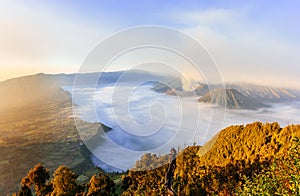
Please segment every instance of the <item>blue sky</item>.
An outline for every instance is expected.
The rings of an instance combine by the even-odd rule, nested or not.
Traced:
[[[77,72],[83,60],[98,43],[113,33],[124,29],[141,25],[161,25],[171,27],[189,34],[203,45],[210,53],[218,65],[225,81],[232,82],[238,81],[296,87],[300,82],[298,76],[300,72],[300,57],[298,53],[300,46],[300,26],[298,25],[300,17],[300,1],[293,0],[283,1],[188,1],[173,0],[157,1],[143,0],[139,1],[111,0],[90,1],[78,0],[55,0],[43,1],[31,0],[27,1],[15,0],[1,0],[0,5],[0,81],[13,77],[41,72],[49,73],[70,72]]]

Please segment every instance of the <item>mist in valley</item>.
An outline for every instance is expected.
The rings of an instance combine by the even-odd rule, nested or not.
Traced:
[[[256,110],[237,110],[227,109],[204,103],[199,103],[196,97],[192,96],[184,97],[172,96],[152,91],[153,82],[138,86],[128,83],[119,85],[109,84],[99,85],[96,89],[81,87],[72,92],[72,87],[68,86],[62,87],[67,91],[71,93],[76,91],[76,96],[73,96],[74,115],[89,123],[99,122],[112,128],[112,130],[102,135],[103,140],[99,141],[98,146],[92,150],[93,155],[92,159],[96,165],[107,170],[126,170],[133,167],[135,163],[143,154],[147,153],[166,154],[173,147],[182,149],[187,146],[195,144],[202,145],[210,139],[222,129],[230,125],[251,123],[255,121],[266,122],[279,122],[281,126],[292,124],[300,123],[300,111],[299,102],[272,103],[269,107]]]

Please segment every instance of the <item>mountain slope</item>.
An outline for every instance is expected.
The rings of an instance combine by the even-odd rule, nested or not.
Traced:
[[[217,105],[221,107],[224,107],[232,109],[257,109],[262,107],[266,107],[267,106],[249,97],[247,97],[241,93],[234,89],[214,89],[197,100],[200,102],[213,104]]]
[[[296,100],[300,98],[300,94],[299,91],[290,89],[282,88],[276,88],[265,86],[256,85],[250,84],[226,84],[226,88],[232,88],[237,90],[246,96],[248,96],[257,100],[261,102],[279,102],[292,101]]]
[[[166,76],[159,75],[144,71],[140,70],[130,70],[128,71],[107,72],[99,73],[91,73],[69,74],[43,74],[43,73],[15,78],[0,82],[0,111],[6,109],[16,108],[28,105],[29,104],[36,104],[48,102],[48,101],[59,100],[61,96],[57,94],[57,90],[58,90],[63,86],[73,86],[74,82],[78,86],[89,86],[94,87],[99,84],[120,83],[143,81],[147,82],[150,81],[158,81],[163,80]]]
[[[177,155],[176,162],[176,167],[174,177],[173,187],[176,193],[182,195],[236,195],[237,188],[241,188],[245,182],[245,178],[251,179],[273,165],[276,160],[289,160],[292,147],[296,147],[293,138],[300,137],[300,125],[290,125],[281,129],[278,123],[265,123],[256,122],[248,125],[237,125],[228,127],[219,132],[218,134],[202,147],[198,146],[191,146],[186,148]],[[162,167],[146,171],[138,171],[130,170],[127,176],[123,177],[123,182],[126,183],[126,190],[124,195],[163,195],[167,193],[164,187],[164,180],[168,165]],[[151,163],[151,158],[156,156],[151,155],[149,156],[143,156],[139,163],[141,165],[155,165],[155,163]],[[299,176],[299,171],[295,170],[292,173]],[[292,161],[290,167],[296,169],[297,165],[293,165]],[[282,167],[280,171],[285,172],[286,168]],[[300,160],[299,151],[296,159]],[[161,162],[160,157],[154,160]],[[287,186],[286,190],[290,189]]]
[[[74,122],[72,110],[72,103],[70,94],[64,91],[60,87],[61,84],[70,84],[72,81],[72,75],[55,75],[37,74],[37,75],[22,77],[10,80],[0,83],[1,102],[0,113],[0,158],[0,195],[11,193],[17,190],[21,177],[26,174],[26,170],[32,167],[37,163],[45,164],[51,172],[61,164],[67,165],[79,173],[94,168],[94,166],[90,159],[90,152],[82,143]],[[88,130],[94,129],[102,125],[98,123],[89,123],[81,122],[85,123]]]
[[[17,190],[21,177],[25,175],[26,170],[33,167],[37,163],[41,163],[45,165],[52,171],[60,165],[63,164],[70,167],[79,174],[94,167],[90,159],[90,152],[82,142],[77,130],[76,125],[84,126],[86,130],[84,137],[89,140],[90,147],[95,147],[102,138],[101,132],[97,129],[101,126],[106,132],[111,129],[99,123],[87,123],[77,118],[75,123],[73,116],[71,95],[61,88],[63,86],[72,86],[76,76],[82,79],[80,85],[94,85],[99,83],[98,80],[100,73],[71,74],[38,74],[11,79],[0,82],[0,130],[0,195],[13,192]],[[135,80],[145,79],[158,79],[164,77],[145,72],[134,70],[126,73],[122,82],[131,82]],[[101,83],[115,83],[125,72],[120,72],[106,72],[101,75]]]
[[[47,102],[50,100],[56,99],[55,98],[57,89],[59,88],[55,82],[55,81],[48,77],[44,74],[39,74],[35,75],[22,77],[5,81],[0,83],[0,95],[1,93],[0,102],[0,110],[6,109],[10,109],[25,106],[29,104],[38,104],[41,102]]]
[[[242,160],[252,162],[255,160],[256,156],[259,156],[262,160],[269,157],[278,156],[286,156],[286,153],[290,147],[293,137],[300,137],[300,125],[291,125],[283,128],[282,129],[278,123],[268,123],[264,124],[260,122],[256,122],[248,125],[238,125],[230,126],[222,130],[201,148],[197,154],[200,156],[199,165],[206,165],[223,166],[230,163],[234,160]]]
[[[282,102],[300,100],[300,91],[291,89],[283,88],[279,88],[267,86],[258,85],[241,83],[242,84],[225,84],[225,89],[234,89],[238,91],[244,95],[251,98],[263,103]],[[207,84],[199,83],[196,86],[193,91],[186,91],[182,89],[182,84],[178,78],[179,83],[176,85],[178,89],[174,89],[167,82],[166,85],[156,84],[154,85],[153,90],[157,92],[171,95],[188,96],[196,95],[201,96],[205,95],[209,90],[213,90],[221,88],[224,88],[224,85],[216,84],[208,86]],[[171,88],[174,92],[170,93]],[[166,88],[168,85],[170,88]]]

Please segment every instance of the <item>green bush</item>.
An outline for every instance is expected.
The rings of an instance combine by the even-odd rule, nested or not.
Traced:
[[[299,149],[300,145],[300,141],[299,138],[294,138],[292,146],[288,153],[289,153],[289,157],[285,159],[281,159],[275,160],[273,164],[252,177],[244,177],[245,182],[243,186],[238,190],[237,194],[240,195],[300,195],[300,153]]]

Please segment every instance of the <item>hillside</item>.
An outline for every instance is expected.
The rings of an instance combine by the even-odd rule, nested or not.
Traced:
[[[281,128],[278,123],[269,123],[263,124],[259,122],[256,122],[251,124],[245,125],[240,125],[230,126],[220,132],[200,149],[198,153],[199,157],[200,157],[199,164],[204,165],[223,166],[233,161],[242,160],[249,162],[253,162],[257,155],[262,159],[270,157],[279,156],[285,156],[287,151],[291,146],[291,142],[293,137],[300,137],[300,125],[294,125]]]
[[[278,123],[265,123],[256,122],[248,125],[237,125],[228,127],[221,131],[204,146],[190,146],[179,152],[176,159],[176,167],[174,175],[173,188],[178,195],[265,195],[280,195],[284,194],[291,195],[300,195],[300,189],[299,181],[300,177],[300,125],[290,125],[282,129]],[[59,166],[53,174],[53,178],[49,176],[50,172],[42,165],[38,164],[25,175],[21,183],[23,188],[19,193],[24,193],[34,185],[35,191],[45,195],[49,195],[55,193],[67,193],[73,195],[165,195],[167,191],[164,185],[165,181],[165,176],[168,165],[166,163],[167,155],[158,156],[154,154],[146,153],[137,163],[135,167],[122,175],[118,174],[105,174],[101,171],[97,170],[87,183],[82,183],[82,175],[77,178],[76,174],[66,166]]]
[[[266,105],[261,103],[249,97],[247,97],[241,93],[234,89],[214,89],[198,99],[199,102],[208,103],[217,105],[221,107],[232,109],[257,109],[268,106]]]
[[[61,164],[69,166],[79,174],[94,168],[94,166],[90,159],[90,151],[83,145],[75,125],[72,108],[72,102],[70,94],[60,88],[63,86],[72,86],[76,77],[80,79],[80,85],[94,85],[98,82],[99,73],[71,74],[45,74],[41,73],[33,75],[10,79],[0,83],[0,155],[1,159],[0,164],[0,195],[8,193],[17,190],[21,178],[26,172],[30,168],[39,162],[46,165],[51,172]],[[106,72],[101,75],[100,83],[110,83],[115,82],[122,76],[122,83],[142,79],[160,78],[164,76],[155,75],[144,71],[134,70],[126,73],[122,71],[118,72]],[[111,129],[99,123],[87,123],[77,118],[77,124],[87,129],[85,139],[89,139],[90,149],[97,146],[100,137],[98,130],[100,126],[106,131]]]
[[[0,91],[1,95],[0,100],[0,110],[16,108],[28,105],[29,104],[33,104],[37,105],[42,102],[43,103],[58,99],[60,97],[53,97],[59,94],[53,93],[57,91],[57,86],[55,81],[48,77],[44,74],[37,74],[37,75],[22,77],[5,81],[0,83]]]
[[[28,169],[33,167],[38,162],[47,165],[50,171],[54,171],[61,164],[67,165],[80,174],[94,168],[93,164],[90,160],[90,153],[81,142],[72,115],[72,104],[70,95],[61,89],[58,84],[62,84],[61,81],[68,82],[69,75],[64,75],[56,76],[40,74],[9,80],[0,84],[1,99],[0,116],[0,155],[1,159],[0,164],[0,195],[5,195],[18,189],[21,177],[25,175]],[[86,124],[87,129],[94,127],[99,127],[99,123],[93,124],[82,122]]]
[[[70,94],[59,88],[64,85],[69,85],[73,83],[75,76],[74,74],[67,75],[63,74],[54,75],[42,74],[32,75],[10,80],[0,83],[1,100],[0,115],[0,154],[1,158],[0,165],[0,194],[11,193],[20,188],[19,183],[29,169],[40,163],[44,165],[53,173],[59,165],[66,165],[78,174],[80,183],[86,183],[89,177],[93,175],[94,166],[90,160],[90,153],[83,144],[77,132],[72,112],[72,106]],[[185,149],[178,156],[177,169],[175,173],[174,186],[179,192],[186,193],[193,191],[198,194],[217,192],[221,190],[231,191],[243,183],[242,177],[250,177],[262,171],[261,165],[272,165],[274,156],[280,160],[287,157],[292,145],[291,141],[294,136],[299,136],[299,125],[292,125],[281,129],[277,123],[270,124],[254,123],[249,125],[232,126],[223,130],[202,147],[198,146],[192,146]],[[121,180],[125,195],[148,193],[161,194],[165,192],[163,184],[166,167],[166,156],[145,154],[132,170],[121,179],[116,179],[120,188]],[[225,94],[233,102],[227,101],[234,107],[242,108],[244,103],[251,106],[257,106],[256,102],[235,90],[229,89],[226,93],[221,91],[221,95],[216,95],[216,100],[222,102],[220,97]],[[81,122],[87,130],[95,130],[101,125],[108,131],[110,129],[98,123],[92,123]],[[96,73],[82,75],[86,85],[98,78]],[[120,77],[119,73],[108,73],[103,75],[106,82],[115,81],[110,76]],[[148,172],[142,171],[145,167],[150,168]],[[133,77],[135,73],[129,73],[128,78]],[[180,91],[175,85],[175,90]],[[88,136],[92,135],[87,131]]]
[[[175,191],[183,195],[237,195],[237,191],[248,192],[243,187],[256,183],[254,179],[256,175],[265,175],[264,170],[273,172],[272,165],[277,164],[276,172],[281,172],[285,170],[286,174],[273,179],[269,177],[272,181],[276,180],[280,184],[289,179],[296,187],[280,187],[280,185],[276,185],[279,191],[293,192],[300,188],[297,184],[297,180],[290,179],[291,174],[300,177],[300,161],[299,163],[300,154],[298,150],[300,145],[294,142],[292,138],[300,137],[300,125],[291,125],[281,129],[278,123],[264,124],[257,122],[245,126],[243,125],[230,126],[223,130],[202,147],[198,146],[191,146],[181,151],[177,157],[177,167],[176,167],[173,185]],[[143,194],[147,195],[156,194],[165,194],[164,183],[164,175],[168,166],[167,165],[152,170],[144,171],[129,170],[129,174],[123,177],[126,189],[123,195],[130,195]],[[156,165],[150,162],[155,156],[144,156],[137,165]],[[287,165],[288,163],[290,169],[284,169]],[[160,162],[161,158],[156,158],[154,159]],[[269,185],[256,184],[265,187]],[[246,183],[245,179],[250,179]]]

